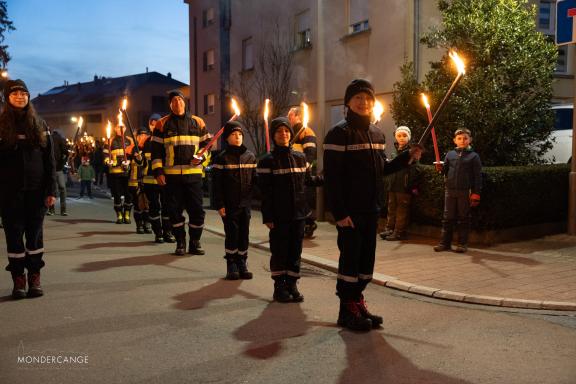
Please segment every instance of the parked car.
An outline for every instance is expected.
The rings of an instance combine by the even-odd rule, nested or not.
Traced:
[[[554,105],[551,107],[554,112],[555,119],[554,123],[554,127],[551,133],[551,138],[554,138],[553,146],[544,156],[545,160],[549,160],[555,163],[568,163],[572,160],[573,120],[573,104],[563,104],[561,105]]]

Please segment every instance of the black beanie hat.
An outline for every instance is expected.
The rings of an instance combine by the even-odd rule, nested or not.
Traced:
[[[273,142],[274,135],[277,129],[281,127],[281,126],[285,126],[289,130],[290,134],[290,139],[294,138],[294,133],[289,121],[286,117],[277,117],[271,121],[270,128],[270,135]]]
[[[348,85],[345,92],[344,103],[347,106],[351,98],[355,95],[359,93],[364,92],[371,96],[372,99],[375,99],[374,93],[374,89],[371,83],[364,79],[355,79]]]
[[[235,131],[239,131],[243,133],[243,127],[241,123],[237,121],[229,121],[224,125],[223,138],[225,140],[227,139],[229,135],[233,133]]]
[[[6,100],[7,100],[10,93],[20,90],[25,92],[29,94],[29,92],[25,83],[20,79],[15,79],[17,80],[8,80],[6,83],[4,90],[4,95]]]
[[[170,103],[172,99],[172,98],[178,96],[185,100],[185,98],[182,92],[178,90],[174,90],[170,92],[169,92],[168,96],[169,100]]]

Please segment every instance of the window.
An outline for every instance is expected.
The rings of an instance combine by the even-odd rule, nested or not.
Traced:
[[[311,32],[310,11],[306,10],[296,15],[295,20],[295,27],[296,32],[295,41],[295,48],[297,49],[308,48],[312,46],[311,36]]]
[[[209,9],[204,9],[202,12],[202,24],[204,28],[205,28],[213,24],[215,20],[215,15],[214,8],[207,8]]]
[[[349,21],[348,34],[356,33],[370,29],[369,28],[369,11],[368,0],[348,0],[348,7]]]
[[[254,68],[253,48],[253,44],[252,37],[251,37],[242,41],[242,69],[245,70],[249,70]]]
[[[215,95],[213,94],[206,94],[208,95],[204,95],[204,114],[206,115],[215,113]]]
[[[568,72],[568,45],[564,45],[562,46],[558,46],[558,54],[556,66],[555,71],[555,73],[560,74],[567,74]]]
[[[539,30],[545,33],[553,33],[554,26],[553,22],[552,13],[553,5],[550,0],[540,0],[539,2],[538,9],[537,26]]]
[[[215,61],[215,53],[213,49],[211,49],[203,53],[203,68],[204,72],[210,71],[214,69]]]

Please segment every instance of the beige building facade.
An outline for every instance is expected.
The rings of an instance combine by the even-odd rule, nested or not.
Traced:
[[[351,79],[364,78],[373,82],[378,99],[386,106],[380,126],[387,135],[387,141],[391,144],[394,123],[389,111],[394,83],[400,79],[400,67],[406,61],[414,61],[419,81],[429,69],[429,62],[438,60],[444,52],[430,49],[419,42],[419,37],[442,20],[435,0],[183,0],[189,5],[191,62],[190,69],[192,110],[204,119],[212,132],[216,131],[229,116],[228,97],[233,93],[235,80],[240,76],[250,76],[255,69],[259,47],[278,32],[292,41],[294,50],[294,75],[290,86],[293,105],[306,100],[311,106],[312,118],[310,126],[316,131],[320,142],[327,131],[342,118],[344,90]],[[571,102],[573,93],[572,47],[559,47],[558,71],[555,75],[555,102]],[[538,13],[536,24],[538,30],[554,38],[555,1],[534,0]]]

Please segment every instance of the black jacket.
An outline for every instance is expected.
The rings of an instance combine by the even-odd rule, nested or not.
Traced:
[[[304,219],[310,215],[311,211],[307,204],[306,191],[305,185],[313,186],[322,184],[322,178],[315,176],[311,176],[306,164],[306,159],[303,153],[294,151],[289,147],[282,147],[276,146],[269,154],[259,161],[257,169],[258,177],[258,183],[262,196],[262,205],[261,209],[264,223],[276,223]]]
[[[409,153],[405,152],[396,157],[393,161],[387,163],[385,153],[385,137],[378,128],[370,123],[369,117],[362,117],[348,110],[346,118],[329,131],[324,141],[324,167],[325,193],[328,206],[337,222],[353,214],[374,213],[378,212],[382,204],[383,180],[384,175],[397,171],[408,164]]]
[[[213,185],[214,201],[216,209],[225,208],[229,210],[241,207],[251,207],[251,202],[253,185],[256,178],[256,168],[257,164],[255,155],[243,145],[239,146],[229,146],[213,160],[212,171],[212,181]]]
[[[63,169],[68,157],[68,146],[65,139],[61,136],[59,132],[53,130],[52,139],[54,150],[54,155],[56,171],[63,171]]]
[[[444,163],[443,172],[445,176],[445,181],[446,189],[451,190],[470,190],[470,193],[481,194],[482,182],[481,167],[481,161],[479,155],[473,151],[471,147],[464,149],[456,149],[449,151],[446,155]]]
[[[43,132],[47,137],[45,146],[31,143],[26,137],[23,128],[17,126],[17,140],[15,144],[11,145],[0,137],[0,192],[5,195],[18,193],[24,191],[36,190],[41,189],[45,196],[55,196],[55,188],[56,178],[52,139],[46,125],[43,121],[37,122],[46,128]]]

